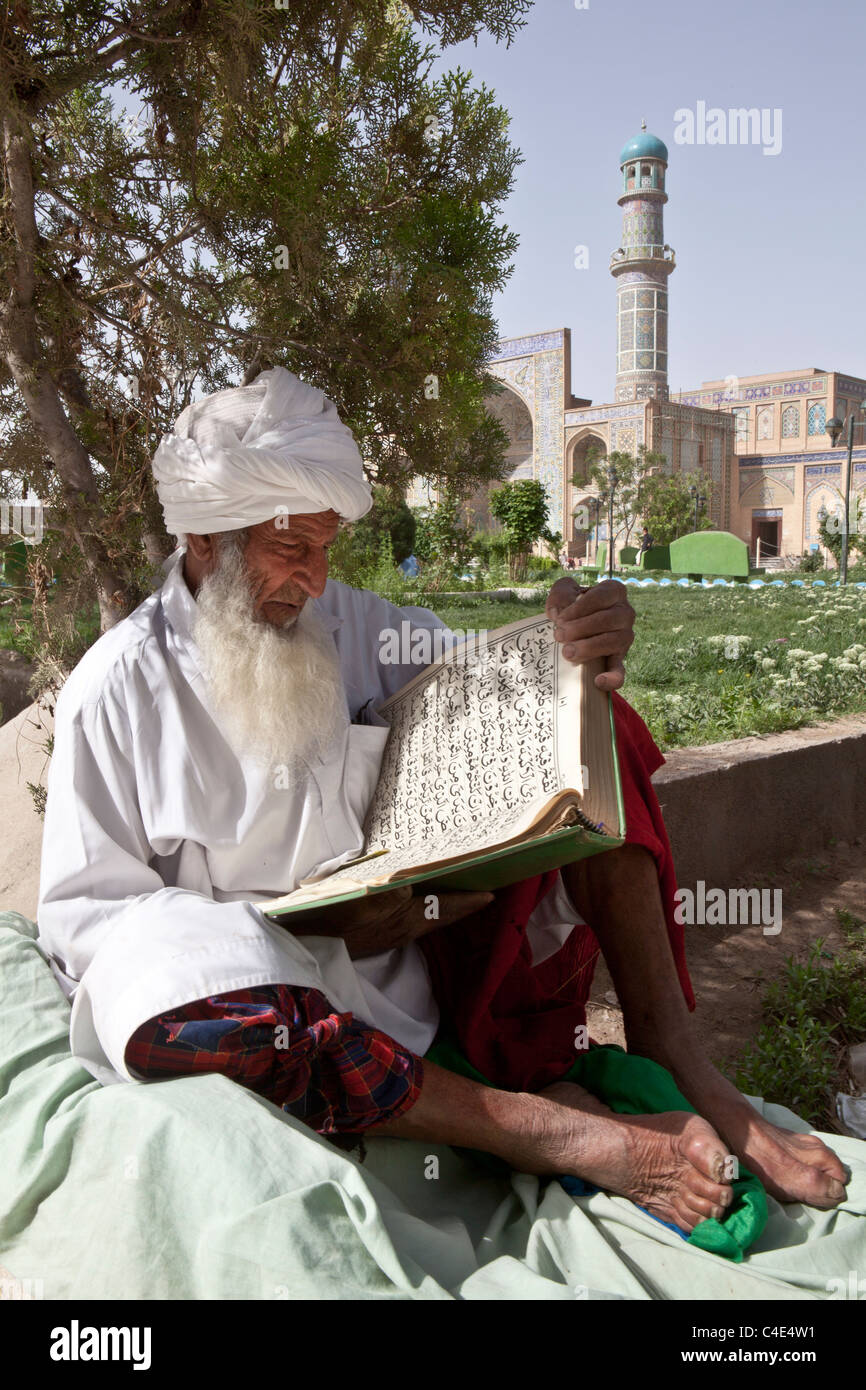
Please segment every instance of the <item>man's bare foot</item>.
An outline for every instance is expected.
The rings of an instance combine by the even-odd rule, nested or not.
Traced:
[[[768,1193],[780,1202],[802,1202],[818,1209],[831,1209],[846,1198],[846,1170],[836,1155],[817,1137],[784,1130],[766,1120],[693,1044],[677,1049],[666,1058],[647,1050],[647,1042],[642,1038],[640,1046],[632,1037],[629,1049],[659,1061],[669,1069],[683,1094],[713,1127],[750,1171],[760,1178]]]
[[[554,1152],[559,1170],[629,1198],[655,1215],[688,1231],[707,1218],[721,1219],[734,1194],[724,1179],[726,1149],[708,1122],[687,1111],[638,1116],[617,1115],[590,1093],[573,1083],[561,1082],[545,1089],[539,1095],[572,1112],[572,1124],[552,1122],[546,1137],[547,1158]]]

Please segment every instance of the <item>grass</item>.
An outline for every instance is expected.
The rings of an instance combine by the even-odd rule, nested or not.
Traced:
[[[866,1037],[866,923],[845,910],[837,910],[837,919],[846,944],[835,956],[818,938],[803,961],[788,957],[783,978],[768,985],[763,1002],[764,1023],[758,1036],[744,1051],[736,1077],[738,1089],[787,1106],[818,1129],[836,1131],[835,1094],[848,1089],[847,1048]]]
[[[866,711],[866,590],[797,588],[750,590],[744,586],[715,590],[671,588],[644,590],[631,586],[627,594],[637,613],[636,639],[627,659],[626,697],[644,718],[661,750],[778,732],[842,715]],[[491,630],[543,611],[543,598],[502,603],[475,598],[470,590],[456,600],[440,601],[417,583],[388,595],[397,603],[429,606],[454,629]],[[35,638],[27,603],[13,619],[12,606],[0,607],[0,647],[11,647],[33,659]],[[84,645],[99,636],[96,608],[77,617],[79,636]],[[552,571],[538,582],[541,596],[563,572]]]
[[[662,750],[782,731],[866,709],[866,590],[818,589],[676,589],[661,590],[629,589],[629,598],[637,613],[636,640],[628,655],[625,695],[645,720]],[[495,628],[544,610],[542,601],[499,603],[467,599],[445,603],[426,600],[452,628]]]
[[[18,605],[8,599],[8,591],[0,590],[0,649],[14,650],[29,658],[33,655],[34,638],[30,618],[30,602],[25,600],[21,607],[26,611],[22,614],[18,609]],[[17,616],[13,616],[14,610],[18,610]]]
[[[0,589],[0,649],[11,649],[19,652],[30,660],[34,660],[38,654],[38,640],[32,619],[32,602],[28,597],[14,602],[4,602],[4,597],[9,595],[9,590]],[[96,641],[99,635],[99,611],[95,603],[89,608],[80,610],[75,618],[76,646],[82,649]]]

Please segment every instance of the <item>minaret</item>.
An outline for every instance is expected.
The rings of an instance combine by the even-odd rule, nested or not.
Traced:
[[[624,146],[620,158],[624,189],[617,202],[623,209],[622,244],[611,260],[611,272],[617,281],[617,345],[616,400],[668,399],[668,277],[676,266],[673,250],[663,242],[663,206],[667,200],[664,183],[669,152],[663,142],[648,132],[643,120],[640,133]]]

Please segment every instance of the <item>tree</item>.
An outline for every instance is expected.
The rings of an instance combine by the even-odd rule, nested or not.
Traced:
[[[614,450],[608,457],[594,451],[588,458],[588,480],[596,486],[602,506],[600,515],[608,518],[611,497],[610,468],[614,470],[616,476],[613,485],[613,555],[617,546],[629,544],[632,531],[643,516],[643,501],[645,488],[654,471],[660,469],[664,463],[664,456],[653,452],[641,445],[636,454]]]
[[[399,564],[413,552],[417,524],[414,514],[402,497],[390,489],[378,485],[373,487],[373,506],[367,514],[351,526],[351,543],[356,549],[376,555],[383,537],[389,535],[395,564]]]
[[[824,518],[819,518],[819,537],[821,542],[833,555],[837,569],[841,564],[841,559],[844,518],[844,508],[840,499],[838,507]],[[856,497],[851,500],[849,507],[849,535],[848,544],[849,556],[859,553],[866,558],[866,506]]]
[[[524,479],[505,483],[490,493],[490,514],[501,523],[508,542],[508,560],[511,577],[518,579],[524,578],[529,554],[534,543],[544,536],[549,538],[547,497],[543,484],[539,480]]]
[[[520,158],[507,139],[508,117],[491,92],[460,69],[431,78],[435,35],[445,47],[485,31],[507,44],[522,25],[531,0],[451,0],[406,4],[390,0],[102,0],[13,0],[0,31],[0,103],[4,196],[0,211],[0,401],[4,414],[4,488],[13,495],[25,474],[48,506],[56,546],[88,580],[105,629],[146,593],[153,567],[168,548],[148,469],[154,446],[192,396],[253,379],[261,369],[278,362],[327,391],[358,438],[371,476],[388,485],[420,472],[474,487],[502,475],[506,436],[482,402],[494,384],[484,368],[498,338],[490,301],[509,276],[517,239],[496,220]]]
[[[462,518],[461,500],[455,491],[444,488],[434,506],[413,509],[416,522],[415,554],[424,565],[424,585],[433,589],[453,584],[454,575],[465,567],[472,555],[472,530]]]
[[[601,505],[600,516],[607,518],[610,500],[609,465],[617,475],[613,488],[614,514],[614,546],[627,545],[638,523],[646,525],[655,542],[662,545],[693,529],[695,504],[690,489],[694,486],[711,502],[714,490],[712,480],[702,474],[669,474],[664,472],[665,456],[641,445],[636,454],[615,451],[608,457],[596,451],[589,456],[588,478],[597,488]],[[709,529],[714,524],[705,516],[699,521],[699,529]]]
[[[643,520],[656,544],[665,545],[694,530],[695,499],[689,490],[695,486],[708,501],[712,501],[712,480],[702,475],[685,474],[663,475],[655,474],[646,479],[642,494]],[[712,529],[712,523],[705,514],[699,517],[698,529]]]

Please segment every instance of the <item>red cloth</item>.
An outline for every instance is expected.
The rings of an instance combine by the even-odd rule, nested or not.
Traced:
[[[499,889],[492,904],[448,930],[429,934],[421,940],[446,1033],[450,1032],[468,1060],[493,1083],[505,1089],[536,1091],[560,1078],[575,1059],[575,1029],[586,1021],[585,1008],[600,947],[589,925],[577,925],[561,950],[534,969],[525,930],[530,914],[555,883],[557,870]],[[660,808],[650,778],[665,761],[643,721],[621,696],[612,694],[626,824],[626,843],[645,846],[655,857],[668,931],[680,984],[690,1011],[696,1006],[686,964],[683,926],[674,919],[676,880],[672,855]]]

